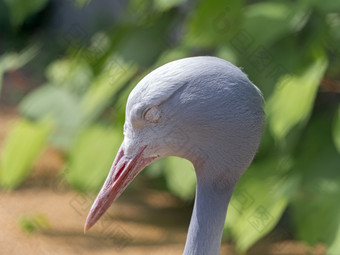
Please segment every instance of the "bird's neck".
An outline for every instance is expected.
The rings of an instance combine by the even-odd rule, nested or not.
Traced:
[[[205,176],[201,176],[200,173],[205,173],[210,172],[202,169],[196,170],[197,176],[197,182],[195,202],[184,251],[183,255],[215,255],[219,254],[221,243],[223,229],[227,210],[230,199],[234,188],[234,184],[228,184],[228,181],[222,176],[216,176],[212,178]]]

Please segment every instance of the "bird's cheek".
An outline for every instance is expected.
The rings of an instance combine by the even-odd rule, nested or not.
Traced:
[[[123,146],[125,154],[125,155],[129,156],[133,156],[137,154],[140,150],[140,148],[146,145],[148,145],[139,138],[141,137],[135,136],[131,138],[130,136],[126,136],[124,137]]]
[[[161,156],[166,155],[167,148],[164,137],[158,132],[160,130],[155,128],[151,130],[144,130],[137,132],[126,132],[124,137],[123,146],[125,153],[128,157],[129,155],[134,156],[142,147],[146,146],[144,153],[145,157],[157,157]]]
[[[126,155],[134,155],[137,150],[138,150],[137,145],[135,141],[135,139],[132,139],[127,136],[124,137],[123,146],[125,154]]]

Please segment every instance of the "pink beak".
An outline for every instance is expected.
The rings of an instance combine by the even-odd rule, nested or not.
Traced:
[[[136,155],[132,156],[126,156],[122,145],[121,145],[108,176],[91,209],[86,220],[84,228],[84,233],[86,233],[100,218],[107,210],[111,205],[122,193],[131,181],[149,164],[157,158],[155,157],[144,158],[143,153],[146,147],[146,146],[139,149]]]

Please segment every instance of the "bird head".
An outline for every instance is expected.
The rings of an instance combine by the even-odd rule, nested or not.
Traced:
[[[260,141],[263,122],[263,101],[260,91],[249,80],[241,70],[225,60],[213,57],[192,57],[171,62],[160,67],[150,73],[139,82],[129,95],[126,107],[126,117],[124,127],[124,139],[115,159],[110,172],[90,212],[85,225],[85,232],[99,219],[140,171],[157,159],[168,156],[176,156],[188,159],[194,164],[197,173],[198,169],[204,169],[207,164],[216,165],[216,161],[225,164],[229,177],[235,180],[239,178],[252,161]],[[211,170],[208,175],[212,176],[218,173]]]

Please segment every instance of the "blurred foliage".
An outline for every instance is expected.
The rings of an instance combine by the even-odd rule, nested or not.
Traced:
[[[39,214],[34,214],[36,215],[27,216],[23,216],[19,219],[19,223],[22,230],[30,234],[34,233],[40,230],[45,230],[49,228],[50,227],[50,223],[48,219],[43,215]]]
[[[237,186],[229,206],[228,214],[226,222],[226,226],[237,240],[237,249],[241,251],[245,251],[251,247],[257,240],[265,235],[275,227],[288,204],[290,198],[296,186],[296,180],[292,179],[283,179],[279,176],[272,176],[268,177],[265,171],[269,167],[273,169],[280,167],[275,160],[266,160],[256,165],[251,167],[244,177]]]
[[[103,28],[93,33],[87,32],[88,27],[81,23],[68,23],[65,33],[58,34],[59,39],[67,43],[62,56],[50,62],[45,71],[45,83],[24,97],[19,107],[23,118],[11,132],[1,155],[0,186],[14,188],[24,180],[48,137],[51,144],[66,153],[65,178],[76,190],[99,190],[122,139],[122,126],[124,121],[125,105],[129,93],[142,77],[156,67],[175,59],[197,55],[214,55],[230,61],[243,69],[254,83],[262,90],[267,103],[265,108],[267,120],[261,146],[253,164],[241,179],[236,188],[230,204],[225,227],[226,236],[234,241],[239,252],[244,253],[261,238],[275,235],[273,230],[284,215],[288,227],[280,232],[291,231],[295,238],[311,245],[321,242],[329,246],[328,255],[340,254],[340,206],[335,202],[340,194],[340,108],[339,103],[340,81],[340,0],[267,1],[211,0],[192,1],[176,0],[156,0],[152,1],[132,0],[121,7],[122,11],[109,28]],[[170,157],[152,164],[145,172],[149,178],[162,178],[170,191],[184,200],[193,200],[196,180],[191,163],[181,159]],[[20,31],[35,14],[43,12],[48,1],[37,0],[23,4],[18,0],[6,0],[13,28]],[[31,60],[36,52],[27,50],[17,55],[5,53],[0,57],[0,76],[9,70],[19,68]],[[81,8],[94,9],[96,1],[78,0],[74,3]],[[53,128],[49,130],[42,125],[46,119],[52,120]],[[8,55],[16,61],[15,67],[8,68]],[[34,39],[43,44],[51,42],[48,37],[42,40]],[[91,24],[96,24],[96,19],[90,19]]]
[[[43,8],[49,0],[34,0],[30,1],[20,0],[4,0],[7,5],[8,5],[10,12],[11,21],[13,26],[16,27],[20,26],[29,16],[37,12]]]
[[[56,129],[51,141],[54,146],[63,150],[68,151],[76,134],[92,122],[97,120],[100,115],[110,102],[122,85],[134,75],[136,68],[122,63],[118,63],[116,59],[110,61],[104,67],[102,72],[93,77],[90,66],[80,59],[80,63],[72,59],[70,60],[58,60],[50,65],[47,69],[47,83],[34,91],[24,98],[19,107],[22,114],[30,119],[37,120],[47,117],[52,118],[56,123]]]
[[[182,198],[183,199],[188,200],[193,198],[196,186],[196,178],[194,168],[191,162],[187,160],[179,158],[173,157],[169,157],[164,160],[164,164],[163,169],[166,180],[167,185],[170,191],[174,194]]]
[[[33,123],[26,120],[20,120],[15,124],[7,138],[7,139],[3,147],[0,163],[0,186],[10,189],[17,187],[28,175],[30,170],[32,169],[33,164],[40,154],[47,143],[47,139],[51,129],[51,125],[46,122]]]
[[[272,95],[268,101],[266,107],[266,112],[269,122],[269,126],[274,136],[278,139],[283,139],[295,125],[306,120],[306,118],[310,115],[316,95],[318,87],[326,69],[328,63],[322,58],[308,67],[306,71],[300,75],[291,77],[292,76],[284,76],[278,83]],[[288,100],[290,104],[287,104]]]
[[[334,141],[338,151],[340,154],[340,107],[339,105],[337,116],[334,118],[336,118],[334,122],[333,133],[334,137]]]
[[[0,96],[1,94],[3,80],[3,76],[6,72],[16,70],[20,68],[34,58],[34,57],[38,52],[38,48],[33,46],[23,50],[19,53],[13,53],[15,52],[7,53],[3,54],[0,58]]]
[[[78,136],[69,154],[69,159],[68,170],[66,173],[66,180],[75,188],[79,190],[95,190],[103,184],[112,163],[114,153],[118,151],[123,137],[122,131],[106,127],[96,126],[90,126],[81,132]]]

